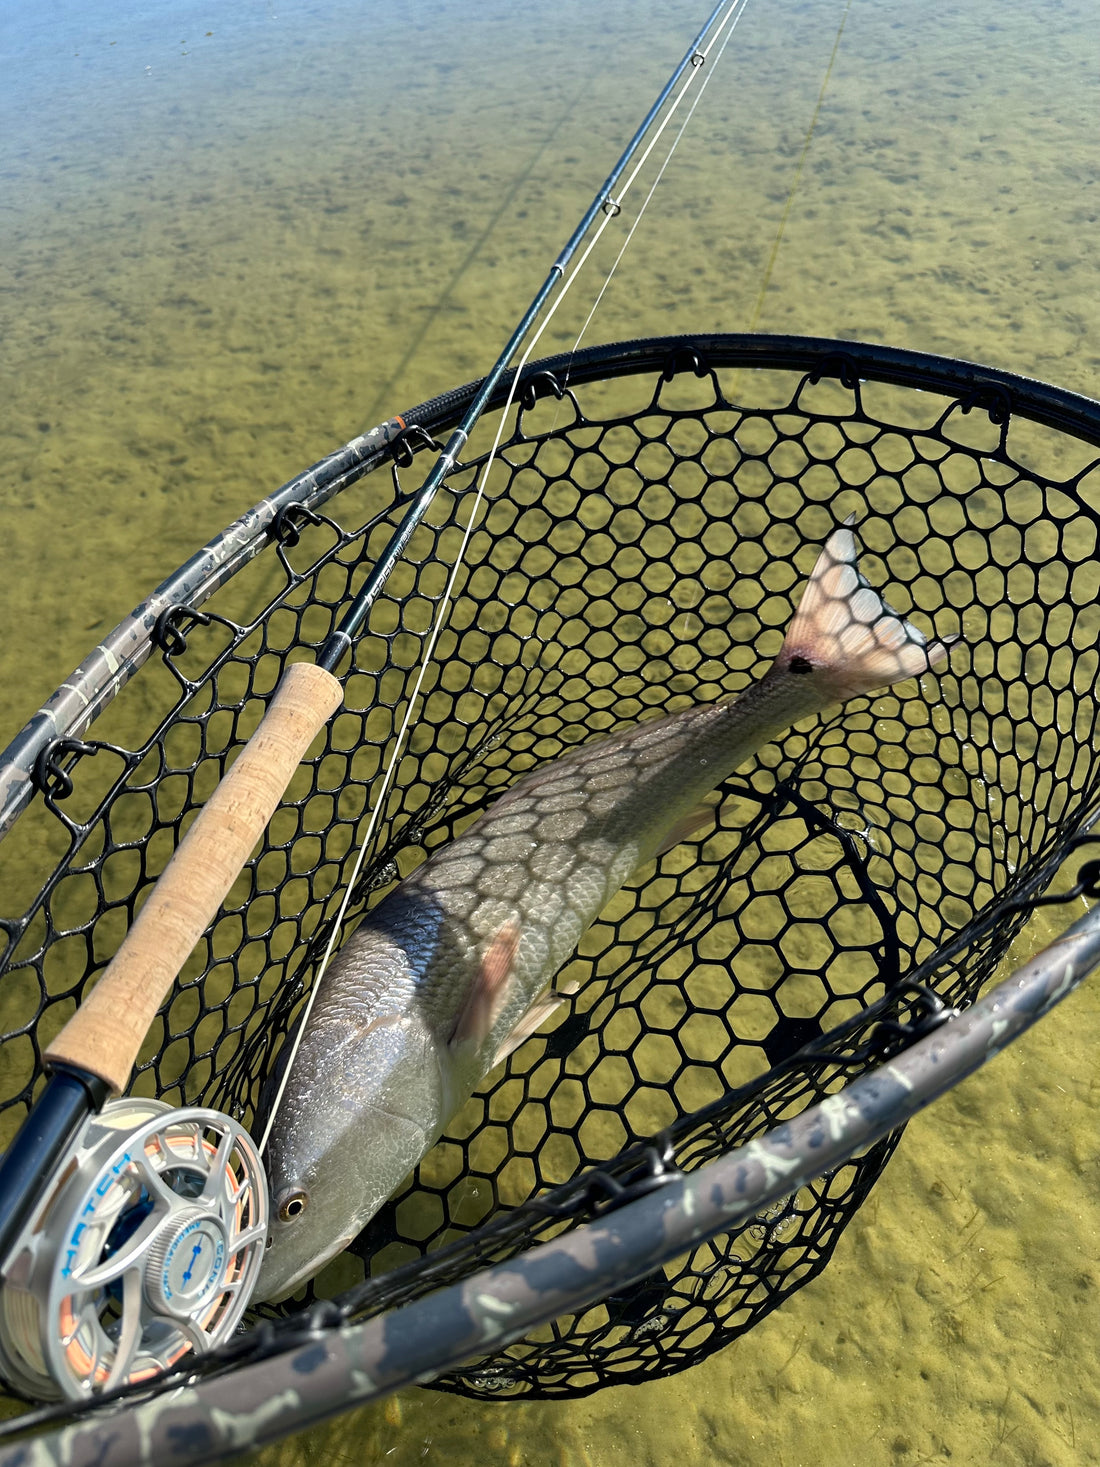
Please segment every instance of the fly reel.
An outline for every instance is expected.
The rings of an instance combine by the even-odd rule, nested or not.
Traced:
[[[87,1125],[62,1162],[47,1200],[26,1226],[4,1266],[0,1291],[0,1373],[19,1391],[36,1399],[79,1399],[160,1374],[191,1352],[204,1353],[224,1342],[239,1322],[255,1287],[269,1227],[266,1174],[251,1139],[237,1123],[212,1109],[175,1109],[160,1101],[129,1097],[110,1102]]]

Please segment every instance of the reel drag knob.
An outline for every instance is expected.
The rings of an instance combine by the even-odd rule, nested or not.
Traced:
[[[144,1274],[145,1298],[154,1312],[187,1320],[200,1313],[218,1291],[222,1282],[227,1251],[227,1239],[218,1219],[199,1209],[183,1208],[173,1220],[172,1229],[162,1234],[150,1248]]]
[[[246,1309],[259,1274],[268,1228],[268,1199],[265,1172],[249,1136],[235,1121],[213,1110],[173,1108],[162,1102],[129,1097],[109,1103],[89,1123],[59,1167],[51,1194],[27,1225],[5,1265],[0,1290],[0,1372],[18,1391],[36,1398],[81,1400],[119,1385],[147,1379],[171,1367],[190,1352],[205,1353],[228,1339]]]

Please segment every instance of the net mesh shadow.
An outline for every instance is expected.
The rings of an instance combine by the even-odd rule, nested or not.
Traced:
[[[863,571],[889,602],[927,633],[958,636],[947,670],[798,726],[722,785],[714,823],[638,874],[590,929],[555,985],[567,998],[554,1018],[489,1077],[402,1189],[298,1300],[261,1310],[236,1359],[304,1319],[329,1324],[383,1310],[515,1253],[655,1184],[669,1168],[693,1169],[817,1102],[887,1054],[897,1027],[970,1002],[1003,965],[1031,895],[1046,887],[1097,802],[1098,406],[1002,375],[883,349],[713,337],[615,346],[529,368],[512,409],[415,722],[347,914],[344,935],[389,888],[529,770],[577,743],[653,715],[736,694],[767,669],[819,547],[839,519],[856,514]],[[374,471],[351,477],[336,497],[278,518],[265,549],[198,607],[159,619],[155,653],[79,740],[55,740],[36,761],[33,798],[0,845],[5,948],[0,971],[0,1114],[6,1140],[27,1110],[45,1047],[112,954],[192,817],[256,726],[286,660],[318,649],[419,487],[417,453],[458,419],[468,389],[414,409]],[[134,1093],[221,1108],[251,1126],[263,1085],[307,992],[375,798],[500,413],[488,412],[386,584],[346,679],[345,703],[294,777],[284,802],[159,1015],[135,1074]],[[897,1144],[895,1134],[751,1221],[577,1316],[567,1316],[439,1386],[468,1394],[568,1396],[683,1369],[744,1332],[820,1271]]]

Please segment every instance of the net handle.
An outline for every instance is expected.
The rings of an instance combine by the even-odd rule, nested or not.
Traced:
[[[117,1093],[124,1091],[153,1019],[192,950],[209,926],[261,835],[310,744],[343,700],[339,679],[315,664],[300,662],[288,666],[259,727],[189,828],[103,975],[45,1052],[48,1063],[70,1065],[99,1077]]]

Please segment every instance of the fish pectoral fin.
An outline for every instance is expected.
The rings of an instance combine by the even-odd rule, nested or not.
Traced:
[[[708,826],[714,823],[718,801],[716,796],[711,795],[675,822],[665,835],[654,855],[659,857]]]
[[[505,923],[493,937],[482,956],[475,978],[447,1042],[453,1046],[472,1040],[479,1044],[488,1036],[501,1012],[509,987],[521,933],[519,921],[513,919]]]
[[[580,987],[579,982],[574,981],[557,990],[551,989],[538,998],[504,1040],[494,1056],[493,1066],[500,1064],[524,1042],[536,1032],[549,1017],[555,1013]]]

